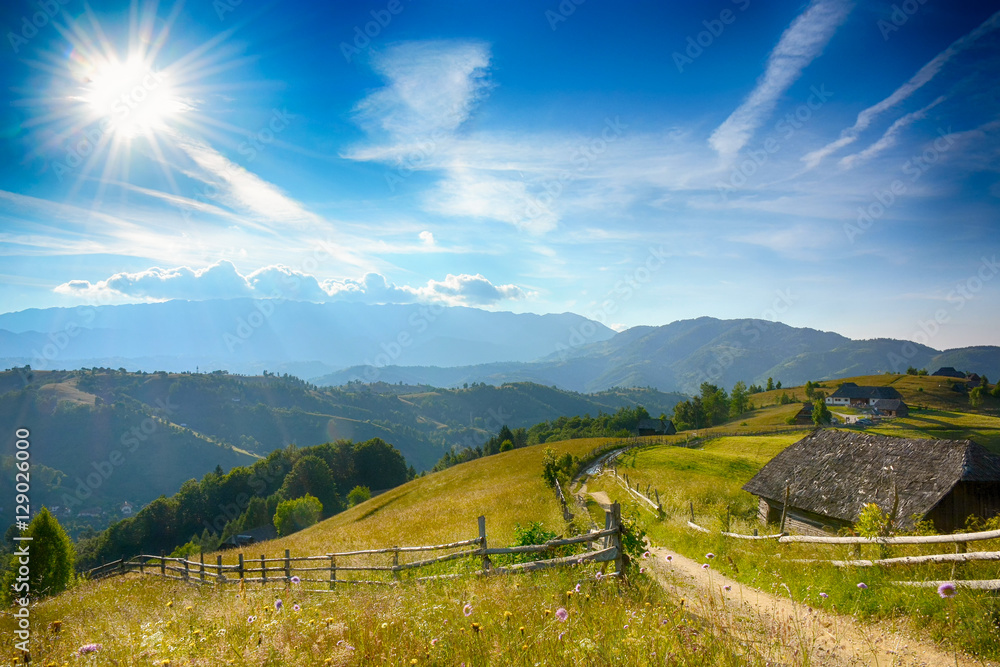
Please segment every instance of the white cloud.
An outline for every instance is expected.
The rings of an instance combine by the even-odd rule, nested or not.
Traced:
[[[435,246],[435,239],[433,233],[429,231],[425,230],[420,232],[419,237],[422,243],[428,246]]]
[[[903,85],[898,88],[889,96],[876,104],[865,109],[859,113],[853,126],[842,131],[839,138],[823,147],[807,154],[802,159],[810,169],[817,166],[824,158],[856,140],[863,131],[867,129],[878,116],[904,101],[937,76],[937,75],[950,60],[973,45],[978,39],[1000,27],[1000,10],[971,32],[957,40],[927,63]]]
[[[714,131],[709,140],[710,146],[725,157],[735,156],[747,143],[756,129],[760,127],[773,111],[780,97],[801,75],[803,71],[823,50],[841,24],[846,20],[852,5],[842,0],[813,0],[809,7],[790,24],[769,56],[766,69],[754,89],[737,109]]]
[[[468,119],[473,108],[490,88],[485,75],[490,63],[489,48],[480,42],[426,41],[397,44],[374,58],[372,67],[386,79],[388,85],[372,93],[357,104],[355,110],[359,124],[371,131],[383,131],[394,137],[408,140],[436,133],[452,132]]]
[[[495,285],[482,275],[449,274],[441,281],[431,279],[423,286],[394,285],[379,273],[369,273],[359,280],[349,279],[319,281],[315,276],[280,265],[267,266],[243,276],[231,262],[223,260],[202,269],[194,269],[184,266],[167,269],[156,267],[133,273],[122,272],[95,283],[85,280],[72,280],[55,287],[57,293],[91,300],[100,298],[127,299],[142,301],[163,301],[173,299],[199,300],[242,297],[273,298],[318,302],[347,300],[368,303],[404,303],[435,302],[449,305],[492,306],[502,301],[523,299],[528,295],[517,285]]]

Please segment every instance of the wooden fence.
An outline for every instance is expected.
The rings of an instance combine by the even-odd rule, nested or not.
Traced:
[[[198,561],[164,556],[141,555],[104,564],[85,573],[88,579],[95,580],[134,572],[192,583],[217,585],[257,583],[323,585],[324,589],[306,588],[313,591],[334,590],[338,584],[394,585],[400,581],[402,573],[467,558],[473,563],[472,574],[508,574],[583,563],[614,563],[615,575],[620,575],[623,568],[621,510],[617,502],[606,513],[605,529],[574,537],[557,539],[538,545],[489,548],[487,541],[485,517],[478,517],[479,536],[447,544],[409,547],[401,546],[294,557],[287,548],[283,557],[268,558],[262,553],[259,558],[249,558],[243,553],[237,554],[237,564],[223,564],[223,555],[216,555],[216,563],[206,563],[202,553]],[[494,557],[521,554],[540,554],[573,545],[589,545],[589,550],[577,554],[503,565],[493,564]],[[392,558],[388,564],[356,563],[356,559],[382,557]],[[415,578],[419,581],[463,576],[463,573],[446,573]],[[401,562],[401,557],[421,555],[437,551],[449,551],[445,554]]]
[[[838,545],[853,545],[858,548],[864,544],[884,546],[895,545],[955,544],[955,553],[949,553],[864,559],[858,558],[845,560],[823,559],[798,559],[790,561],[807,564],[823,563],[839,568],[856,567],[861,568],[929,564],[952,564],[952,578],[948,580],[924,581],[903,581],[893,582],[899,585],[936,588],[944,583],[952,583],[957,586],[974,589],[1000,591],[1000,580],[958,580],[954,578],[956,565],[973,562],[1000,562],[1000,551],[968,551],[968,543],[973,542],[1000,539],[1000,530],[992,530],[969,533],[958,533],[942,535],[914,535],[877,537],[790,535],[783,532],[771,535],[744,535],[721,531],[723,537],[754,540],[773,539],[782,544],[795,543]],[[712,532],[689,519],[688,526],[701,532],[708,533]]]
[[[635,498],[639,501],[640,506],[655,513],[658,517],[663,515],[662,504],[659,497],[658,490],[652,489],[651,485],[646,485],[645,494],[642,492],[638,483],[632,488],[631,482],[627,475],[619,475],[616,468],[612,468],[610,471],[617,482],[627,490]],[[651,491],[655,496],[655,502],[649,495]]]

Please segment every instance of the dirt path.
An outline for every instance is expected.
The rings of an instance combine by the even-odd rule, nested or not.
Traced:
[[[946,652],[931,643],[917,640],[888,623],[865,625],[848,616],[830,613],[746,586],[690,559],[664,548],[652,548],[650,561],[651,571],[664,586],[678,596],[690,600],[690,611],[715,622],[771,664],[792,665],[907,667],[981,666],[994,664]]]
[[[690,611],[722,628],[747,648],[747,652],[763,658],[768,664],[834,667],[947,667],[999,667],[994,663],[947,652],[930,642],[917,640],[902,627],[905,621],[864,624],[849,616],[828,612],[744,585],[723,575],[712,568],[704,569],[702,564],[663,547],[653,547],[648,564],[651,572],[667,590],[686,600]],[[584,484],[577,490],[580,495],[589,495],[602,506],[610,506],[611,500],[605,492],[591,491]]]

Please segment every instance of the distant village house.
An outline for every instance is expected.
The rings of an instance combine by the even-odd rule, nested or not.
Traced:
[[[947,533],[964,527],[969,516],[988,519],[1000,512],[1000,458],[970,440],[934,440],[898,438],[864,433],[824,430],[813,433],[782,451],[742,488],[758,498],[758,517],[768,523],[779,523],[784,511],[786,532],[822,535],[853,525],[866,504],[874,503],[889,514],[896,504],[895,524],[902,529],[913,528],[915,518],[930,520],[938,531]]]
[[[860,386],[852,382],[842,384],[834,393],[824,399],[827,405],[837,406],[872,407],[876,401],[890,399],[903,399],[898,391],[891,387],[884,386],[880,387]]]
[[[954,378],[965,379],[966,376],[965,373],[959,371],[952,367],[943,367],[932,373],[932,376],[949,377]]]

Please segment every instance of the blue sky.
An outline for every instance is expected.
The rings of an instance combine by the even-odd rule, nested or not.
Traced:
[[[769,318],[863,338],[886,336],[918,340],[937,348],[998,343],[1000,214],[1000,3],[926,1],[771,3],[749,0],[687,3],[529,2],[496,3],[433,2],[267,3],[256,0],[191,0],[183,5],[54,0],[50,3],[6,2],[0,13],[0,75],[8,102],[0,117],[0,311],[67,305],[244,296],[384,302],[432,302],[525,312],[576,312],[619,328],[701,316]]]

